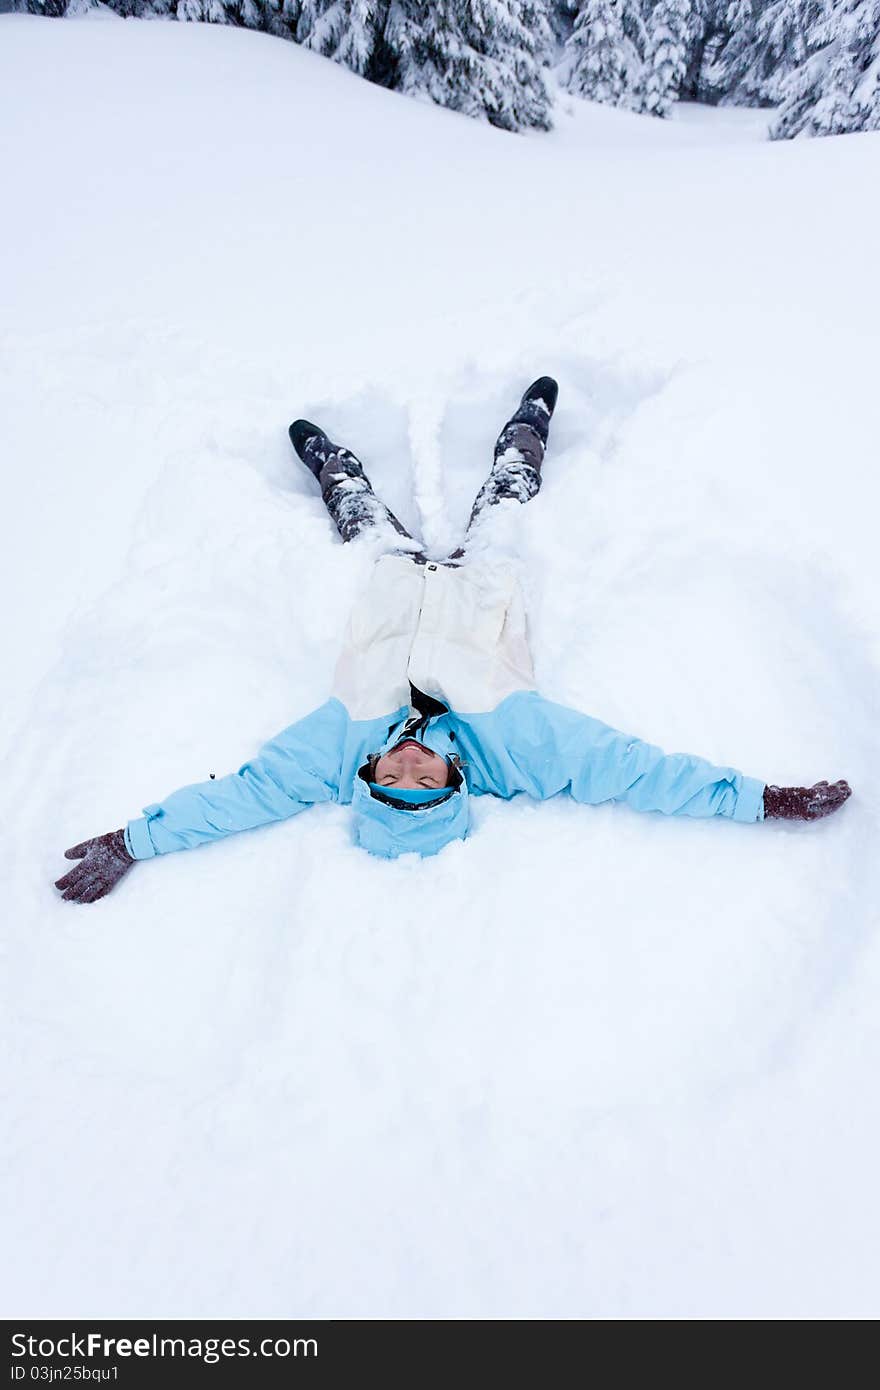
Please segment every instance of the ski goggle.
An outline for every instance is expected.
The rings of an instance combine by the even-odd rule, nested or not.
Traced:
[[[442,800],[448,799],[458,788],[450,785],[438,789],[424,788],[405,789],[384,787],[372,781],[368,783],[373,797],[397,809],[419,810],[427,808]]]
[[[455,791],[455,787],[382,787],[377,783],[370,783],[370,791],[382,801],[403,801],[408,806],[430,806],[431,802],[438,801],[444,796],[448,796],[450,792]]]

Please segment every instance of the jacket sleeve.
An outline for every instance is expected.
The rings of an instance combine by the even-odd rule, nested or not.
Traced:
[[[262,747],[257,757],[243,765],[236,773],[179,789],[161,802],[145,807],[143,817],[130,821],[125,830],[126,847],[136,860],[178,850],[192,848],[229,835],[290,817],[316,803],[338,799],[340,774],[349,716],[339,701],[332,700],[286,729]]]
[[[764,782],[689,754],[666,754],[659,748],[624,734],[594,718],[531,693],[510,697],[495,714],[503,717],[499,731],[503,748],[496,762],[496,773],[509,790],[498,788],[503,796],[522,790],[543,800],[566,790],[577,801],[595,805],[607,801],[624,801],[636,810],[697,817],[721,816],[744,822],[762,821]]]

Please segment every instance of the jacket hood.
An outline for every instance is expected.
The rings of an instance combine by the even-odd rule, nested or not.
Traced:
[[[467,785],[463,776],[459,775],[458,784],[450,796],[433,804],[416,805],[405,809],[390,805],[372,794],[363,768],[355,778],[352,799],[355,842],[370,853],[387,859],[410,853],[428,856],[434,855],[452,841],[466,838],[469,825],[469,802]],[[427,748],[447,758],[454,753],[454,744],[441,721],[433,721],[416,736]],[[403,736],[404,722],[392,729],[381,752],[390,750]]]

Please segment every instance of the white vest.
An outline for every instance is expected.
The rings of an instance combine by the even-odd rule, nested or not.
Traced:
[[[459,567],[415,563],[406,556],[384,555],[374,564],[366,586],[352,608],[332,690],[354,719],[375,719],[410,704],[410,683],[462,714],[490,711],[514,691],[535,689],[532,660],[527,638],[525,607],[515,567],[512,563],[469,562]]]

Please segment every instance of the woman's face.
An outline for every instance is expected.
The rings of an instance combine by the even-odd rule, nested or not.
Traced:
[[[373,780],[383,787],[407,790],[422,789],[438,789],[447,786],[449,769],[447,761],[441,756],[432,752],[414,740],[407,740],[397,746],[377,761]]]

